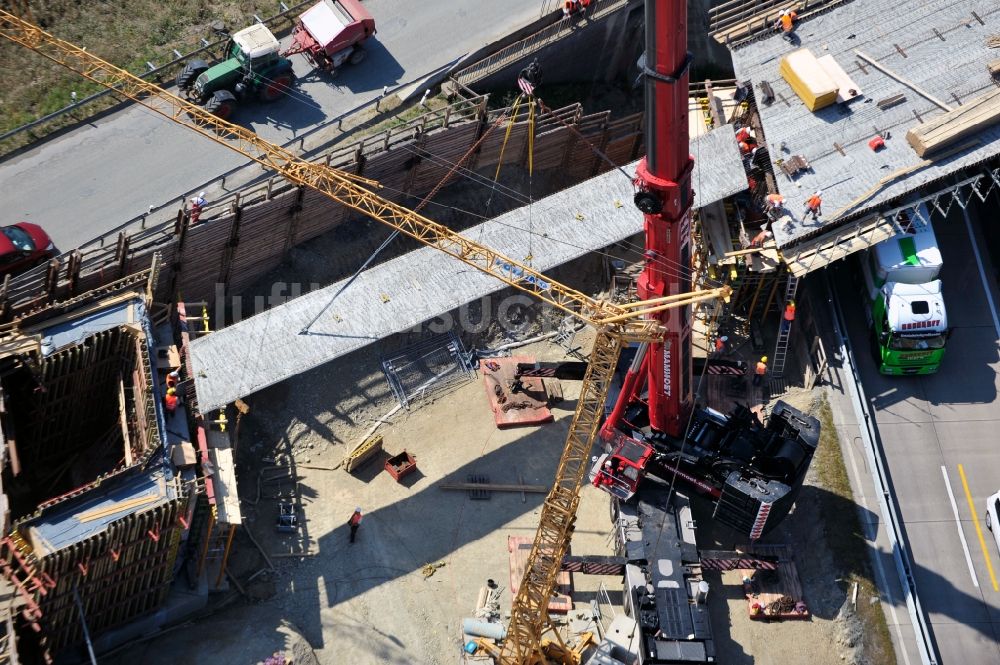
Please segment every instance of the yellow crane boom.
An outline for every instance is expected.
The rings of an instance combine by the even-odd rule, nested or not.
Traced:
[[[658,322],[643,317],[667,308],[680,307],[700,301],[729,298],[729,287],[664,297],[625,307],[597,300],[550,279],[530,267],[460,235],[445,226],[383,198],[365,187],[379,187],[377,182],[302,159],[286,149],[271,144],[246,129],[226,121],[67,42],[57,38],[16,15],[0,9],[0,35],[31,50],[147,108],[269,168],[294,183],[314,189],[337,202],[370,217],[595,326],[598,332],[553,486],[543,504],[538,530],[526,565],[525,576],[512,605],[508,637],[498,658],[503,664],[532,665],[547,662],[542,647],[542,636],[549,627],[547,606],[571,538],[582,486],[608,391],[621,349],[628,343],[662,340],[663,331]]]

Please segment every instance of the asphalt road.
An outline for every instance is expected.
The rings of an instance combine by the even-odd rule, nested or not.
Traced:
[[[68,250],[146,211],[149,207],[170,201],[206,181],[247,161],[240,155],[172,123],[136,104],[124,111],[86,125],[0,164],[0,186],[4,203],[4,223],[29,220],[45,227],[61,250]],[[384,87],[415,81],[539,17],[545,0],[504,0],[500,3],[477,0],[365,0],[365,5],[376,19],[377,35],[366,43],[368,58],[356,67],[346,67],[335,79],[312,71],[304,56],[292,56],[299,84],[285,99],[269,105],[247,105],[233,118],[271,142],[282,143],[321,123],[378,96]]]
[[[930,377],[884,377],[877,372],[869,351],[868,334],[857,290],[843,265],[837,272],[839,293],[866,394],[871,405],[908,537],[917,589],[937,643],[942,663],[1000,663],[1000,552],[983,519],[986,498],[1000,487],[1000,468],[997,452],[1000,441],[1000,355],[998,351],[1000,327],[984,286],[988,282],[994,304],[1000,304],[996,284],[980,271],[961,208],[954,206],[947,220],[934,222],[945,263],[942,274],[949,322],[954,331],[940,372]],[[916,664],[915,652],[909,649],[899,662]],[[984,252],[985,275],[995,275]],[[896,576],[890,562],[886,563],[888,575]],[[978,225],[972,207],[971,227]]]

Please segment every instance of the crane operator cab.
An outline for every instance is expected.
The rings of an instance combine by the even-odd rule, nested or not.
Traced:
[[[634,496],[645,473],[646,466],[653,453],[653,448],[621,433],[617,433],[610,452],[592,458],[593,464],[589,477],[590,481],[594,486],[607,492],[623,501],[627,501]]]

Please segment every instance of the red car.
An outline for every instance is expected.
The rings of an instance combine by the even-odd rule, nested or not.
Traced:
[[[26,222],[19,222],[13,225],[3,227],[0,236],[0,277],[10,274],[17,274],[33,267],[55,255],[55,246],[46,232],[38,225]]]

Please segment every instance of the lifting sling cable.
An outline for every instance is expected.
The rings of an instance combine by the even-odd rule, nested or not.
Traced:
[[[512,107],[512,112],[510,120],[508,124],[503,143],[502,143],[497,166],[494,178],[494,182],[498,179],[500,170],[503,162],[503,155],[514,125],[516,121],[520,106],[524,96],[522,93],[515,101]]]
[[[532,185],[533,165],[533,153],[535,122],[535,102],[533,98],[529,98],[528,127],[528,135],[527,139],[528,155],[528,253],[524,261],[530,266],[532,265],[533,251],[532,207],[533,199]]]

